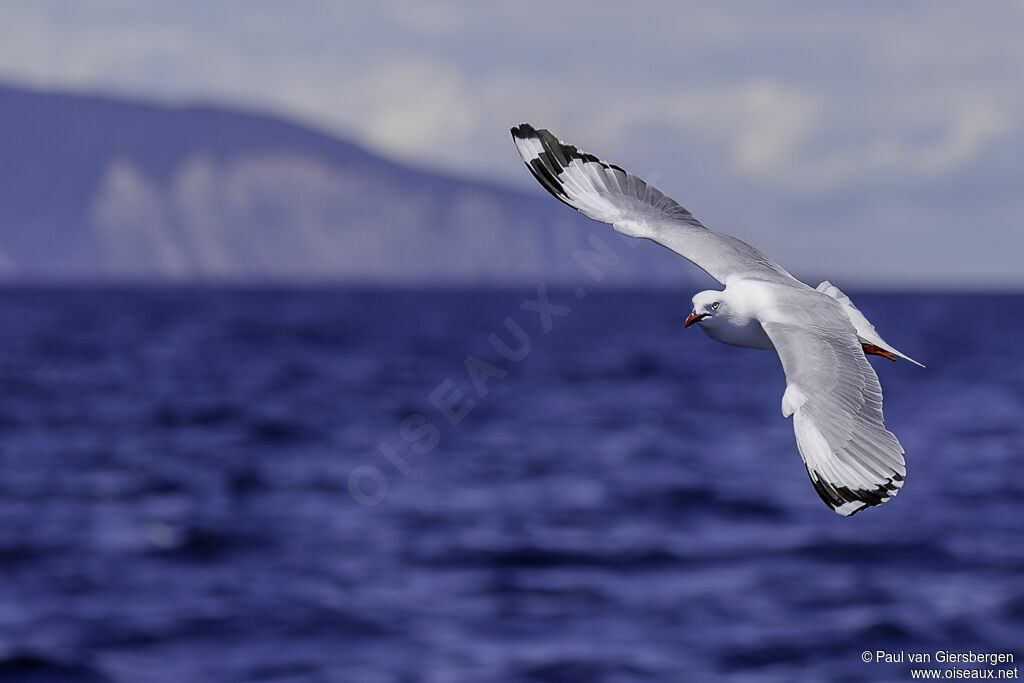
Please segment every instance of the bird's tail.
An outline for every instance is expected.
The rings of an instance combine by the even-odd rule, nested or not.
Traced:
[[[875,347],[869,352],[887,357],[896,356],[924,368],[923,364],[907,356],[882,339],[874,327],[854,305],[848,296],[843,293],[839,288],[827,281],[823,281],[816,289],[839,302],[843,307],[855,329],[860,341],[867,347]]]

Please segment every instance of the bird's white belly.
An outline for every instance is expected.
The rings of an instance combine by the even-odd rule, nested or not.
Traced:
[[[712,320],[713,324],[701,324],[702,328],[709,337],[726,344],[742,347],[760,349],[775,349],[772,343],[757,318],[746,318],[741,320]]]

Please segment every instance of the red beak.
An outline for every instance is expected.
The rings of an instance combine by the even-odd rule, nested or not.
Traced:
[[[687,317],[684,322],[684,328],[688,327],[697,322],[705,318],[710,316],[710,314],[698,314],[694,309]]]

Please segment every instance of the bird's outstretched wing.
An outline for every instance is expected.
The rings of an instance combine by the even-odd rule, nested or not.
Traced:
[[[778,353],[786,375],[787,388],[782,401],[783,416],[793,416],[796,441],[813,485],[824,502],[840,515],[849,516],[867,507],[884,503],[899,492],[906,474],[903,448],[893,434],[884,428],[881,386],[862,350],[852,325],[828,309],[812,312],[813,304],[797,312],[789,309],[790,317],[799,318],[791,322],[761,322]]]
[[[731,279],[783,280],[794,281],[789,273],[751,246],[736,238],[708,230],[687,210],[675,201],[641,179],[616,166],[560,141],[548,130],[535,128],[528,124],[522,124],[511,129],[514,141],[525,163],[542,186],[558,199],[593,219],[610,224],[618,231],[631,236],[650,239],[674,251],[695,264],[724,285]]]

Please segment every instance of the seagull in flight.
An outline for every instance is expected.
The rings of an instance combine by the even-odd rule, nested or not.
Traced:
[[[877,355],[895,361],[897,357],[924,367],[887,343],[844,293],[827,281],[812,289],[752,246],[732,236],[711,231],[680,204],[636,176],[560,140],[549,131],[522,124],[511,129],[514,143],[533,176],[556,198],[594,220],[607,223],[624,235],[652,240],[683,256],[725,286],[723,290],[700,291],[692,298],[693,308],[683,327],[697,326],[716,341],[742,347],[777,351],[787,379],[781,405],[783,417],[792,416],[797,446],[816,492],[829,507],[843,517],[889,501],[902,487],[906,473],[903,447],[883,423],[881,386],[865,355]]]

